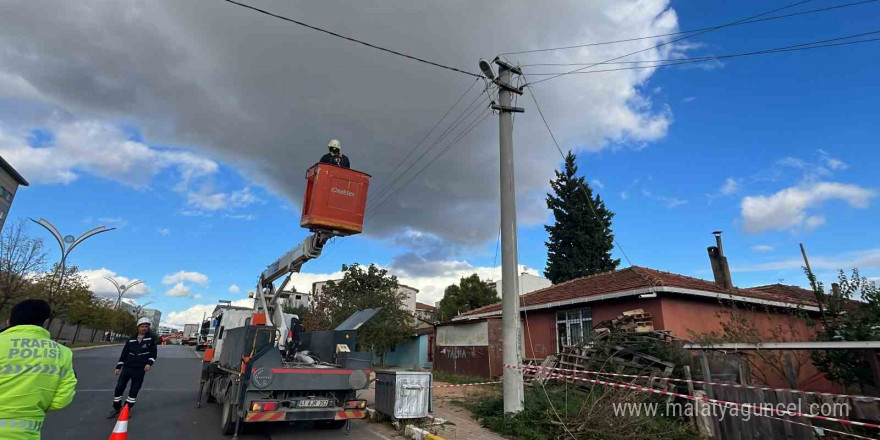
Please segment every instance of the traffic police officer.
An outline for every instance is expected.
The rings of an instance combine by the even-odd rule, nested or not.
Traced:
[[[113,399],[113,409],[107,418],[115,418],[122,408],[123,394],[129,381],[132,381],[128,396],[125,400],[125,404],[132,408],[136,402],[137,395],[143,383],[145,375],[151,368],[157,357],[157,337],[150,332],[151,321],[145,317],[138,319],[137,334],[128,340],[124,346],[115,370],[115,375],[119,376]]]
[[[71,350],[51,340],[49,332],[41,326],[50,317],[51,309],[45,300],[33,299],[23,301],[14,306],[7,324],[10,326],[0,334],[0,438],[7,440],[39,440],[41,428],[47,411],[59,410],[69,405],[74,398],[77,379],[73,370]]]

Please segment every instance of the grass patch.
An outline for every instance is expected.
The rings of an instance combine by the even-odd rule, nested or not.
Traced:
[[[500,395],[467,399],[459,403],[474,415],[484,427],[513,439],[524,440],[556,440],[570,437],[559,421],[560,417],[578,440],[601,440],[623,438],[642,440],[681,440],[697,438],[696,434],[684,420],[661,417],[616,417],[612,409],[612,402],[626,400],[626,396],[610,394],[602,390],[592,394],[571,386],[566,389],[564,384],[546,385],[547,396],[539,387],[526,387],[524,410],[516,415],[504,415],[503,410],[503,401]],[[585,413],[595,413],[591,417]]]
[[[475,383],[488,382],[493,380],[483,377],[477,377],[462,375],[452,374],[447,372],[437,371],[433,371],[432,374],[435,381],[445,382],[453,384],[460,384]]]

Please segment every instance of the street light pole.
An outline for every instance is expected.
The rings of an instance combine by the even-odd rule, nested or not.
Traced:
[[[44,219],[36,220],[32,218],[30,220],[46,229],[51,233],[58,243],[61,251],[60,268],[60,275],[57,276],[58,280],[57,286],[58,292],[61,289],[66,269],[66,261],[68,256],[74,248],[88,238],[97,234],[114,230],[115,228],[107,228],[102,225],[88,231],[76,238],[72,235],[62,236],[57,227],[47,220]]]
[[[518,279],[517,225],[516,221],[512,113],[524,113],[524,109],[512,106],[512,92],[522,96],[522,90],[512,85],[510,79],[512,74],[523,75],[519,68],[497,58],[493,61],[498,67],[498,76],[496,80],[490,64],[484,60],[480,60],[480,67],[487,79],[492,80],[499,90],[499,104],[493,104],[492,109],[499,111],[501,223],[502,275],[502,350],[504,367],[502,379],[503,389],[503,412],[508,413],[522,412],[524,397],[522,370],[518,368],[522,363],[522,342]]]
[[[115,308],[119,308],[123,295],[129,290],[136,285],[144,283],[141,280],[137,279],[130,281],[128,285],[121,284],[111,277],[103,277],[112,283],[116,289],[118,294],[116,303]]]

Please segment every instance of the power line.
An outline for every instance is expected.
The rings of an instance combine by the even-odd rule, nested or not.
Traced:
[[[427,133],[394,168],[388,175],[386,179],[391,179],[400,168],[412,155],[430,136],[434,131],[452,111],[472,89],[475,84],[481,80],[478,77],[442,116]],[[385,191],[385,186],[376,190],[379,192]]]
[[[701,28],[649,36],[601,42],[537,49],[503,53],[499,55],[512,55],[561,50],[614,44],[673,36],[693,33],[718,28],[716,27],[708,27],[706,28]],[[865,0],[857,2],[843,4],[835,6],[770,17],[763,18],[745,21],[740,23],[730,25],[729,27],[744,25],[776,20],[793,17],[828,11],[876,2],[880,0]]]
[[[223,0],[229,3],[233,4],[276,18],[343,39],[372,48],[426,64],[478,78],[483,76],[453,67],[448,66],[403,53],[397,51],[372,44],[355,38],[343,35],[293,19],[264,10],[250,5],[231,0]]]
[[[478,105],[474,106],[481,97],[482,93],[476,97],[449,126],[434,140],[432,144],[427,147],[424,152],[401,173],[389,183],[383,187],[381,191],[372,198],[377,201],[381,199],[390,192],[394,185],[401,179],[419,162],[437,145],[441,142],[453,131],[459,127],[464,120],[468,117],[483,103],[488,99],[484,97]]]
[[[624,58],[643,52],[659,48],[682,40],[707,33],[716,30],[732,26],[750,20],[803,4],[813,1],[814,0],[801,0],[801,1],[743,19],[717,26],[698,32],[694,33],[672,40],[620,56],[606,60],[601,63],[597,63],[580,68],[567,72],[562,73],[539,80],[533,83],[526,83],[530,85],[536,84],[554,79],[558,77],[582,71],[600,64],[618,60]]]
[[[724,55],[700,57],[663,60],[648,60],[634,63],[663,63],[643,66],[637,66],[575,72],[569,74],[587,74],[628,70],[633,70],[672,66],[720,60],[725,59],[759,55],[766,55],[787,52],[816,49],[880,41],[880,38],[876,38],[836,43],[830,43],[830,42],[876,34],[880,33],[880,31],[873,31],[849,36],[817,41],[813,42],[764,50]],[[556,75],[559,73],[542,73],[528,72],[532,76],[549,76]],[[614,63],[599,63],[602,64],[616,64]],[[585,63],[575,65],[585,65]]]
[[[429,167],[453,147],[463,138],[484,121],[489,116],[493,114],[492,111],[486,111],[481,113],[482,117],[478,116],[470,126],[466,129],[429,162],[422,168],[408,179],[405,183],[392,192],[385,200],[374,206],[374,210],[367,214],[368,218],[377,212],[395,196],[399,192]]]
[[[366,214],[367,218],[371,217],[376,213],[398,193],[429,167],[438,159],[461,140],[466,135],[489,115],[492,111],[488,111],[483,118],[479,117],[482,113],[472,120],[470,126],[464,130],[437,155],[402,184],[394,190],[388,193],[383,200],[373,203],[371,207]]]

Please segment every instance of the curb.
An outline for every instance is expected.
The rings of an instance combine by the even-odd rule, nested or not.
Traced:
[[[106,345],[99,345],[83,347],[71,348],[72,351],[79,351],[88,350],[107,347],[115,347],[125,345],[123,344],[108,344]]]
[[[411,425],[407,425],[404,434],[410,438],[414,440],[445,440],[444,438],[437,435]]]

